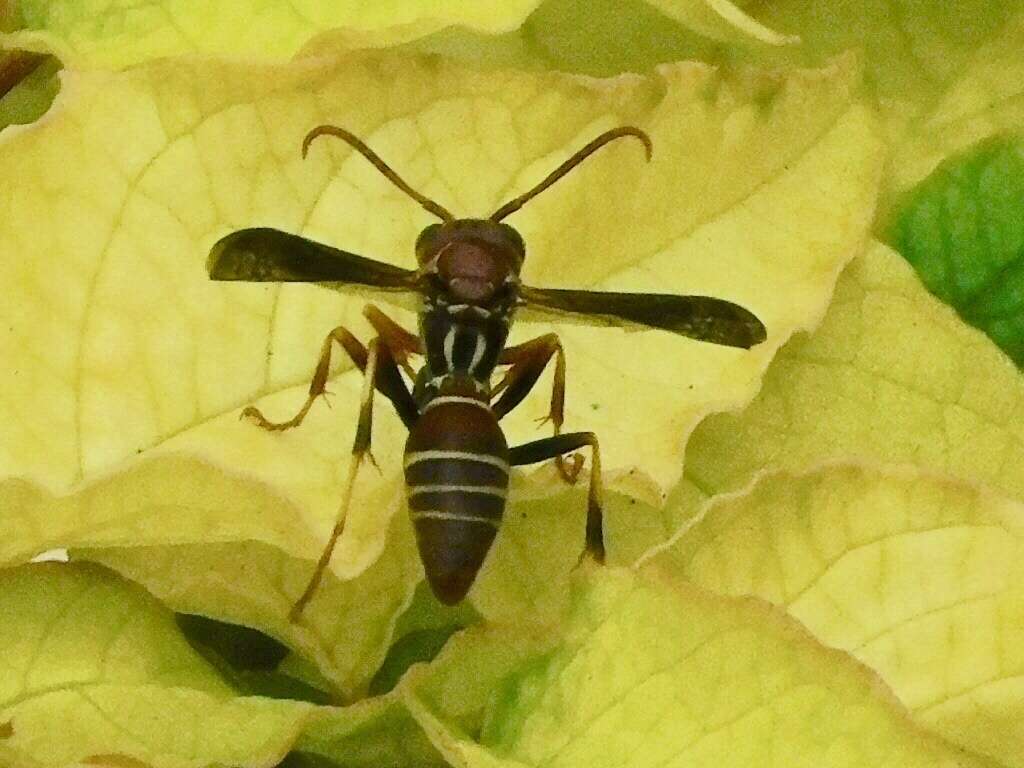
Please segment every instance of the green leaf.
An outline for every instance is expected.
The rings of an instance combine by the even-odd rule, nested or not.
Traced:
[[[594,76],[607,77],[626,72],[646,72],[659,63],[698,58],[692,54],[708,44],[681,23],[660,11],[645,0],[595,0],[585,3],[578,0],[546,0],[528,18],[522,28],[523,37],[531,44],[538,58],[550,67]]]
[[[298,622],[290,621],[287,614],[313,574],[313,564],[307,560],[291,557],[270,546],[239,541],[228,544],[199,544],[159,547],[132,546],[115,549],[74,550],[74,555],[99,562],[138,582],[175,610],[193,612],[253,627],[258,627],[313,662],[319,672],[332,683],[337,700],[350,701],[363,696],[391,646],[394,620],[411,598],[411,593],[422,576],[406,520],[399,518],[394,527],[403,529],[394,534],[385,553],[355,579],[340,579],[332,573],[326,574],[314,598]]]
[[[797,0],[778,0],[758,6],[758,18],[768,26],[800,36],[800,46],[754,49],[759,58],[770,57],[780,62],[804,64],[826,60],[840,52],[855,49],[863,49],[868,81],[882,105],[892,108],[921,107],[931,102],[974,61],[980,46],[999,34],[1020,9],[1018,0],[995,1],[973,0],[958,3],[868,0],[855,4],[828,2],[811,4]]]
[[[391,691],[405,673],[413,664],[432,660],[440,651],[458,627],[453,625],[445,628],[419,630],[405,634],[393,644],[385,661],[371,683],[369,690],[369,696],[379,695]]]
[[[127,0],[105,0],[98,5],[77,0],[21,0],[20,31],[0,38],[11,46],[56,53],[72,68],[122,68],[162,57],[196,54],[271,62],[287,60],[298,53],[309,56],[336,53],[339,49],[378,48],[422,39],[439,33],[459,47],[476,36],[475,49],[489,35],[497,36],[502,47],[540,4],[539,0],[519,0],[515,2],[425,3],[414,0],[353,4],[263,2],[218,0],[199,5],[183,0],[161,0],[140,6]],[[658,40],[651,39],[649,22],[661,16],[713,40],[749,44],[780,45],[796,41],[759,23],[728,0],[649,0],[658,11],[640,6],[641,25],[630,24],[636,31],[631,44],[640,59],[652,59],[643,49],[658,50]],[[563,61],[558,40],[565,32],[575,39],[574,26],[588,27],[598,21],[590,42],[596,49],[602,40],[600,17],[610,9],[577,2],[574,8],[555,0],[560,9],[542,10],[540,19],[529,19],[533,32],[539,32],[552,62]],[[548,34],[547,28],[567,15],[578,21]],[[526,59],[515,56],[517,64]]]
[[[300,754],[322,758],[347,768],[379,768],[383,766],[414,766],[418,768],[444,768],[448,765],[410,714],[396,692],[365,699],[309,724],[293,749]]]
[[[587,83],[559,75],[491,74],[414,58],[376,55],[267,69],[173,62],[116,75],[72,74],[51,116],[0,144],[0,170],[19,184],[0,190],[0,248],[25,257],[0,263],[13,300],[1,308],[0,348],[11,364],[0,375],[0,414],[6,423],[0,466],[33,482],[10,480],[0,486],[4,561],[19,562],[55,545],[103,561],[135,579],[174,609],[259,629],[313,662],[340,702],[365,694],[393,640],[393,628],[421,577],[396,475],[405,430],[385,406],[374,421],[374,451],[386,475],[361,474],[346,529],[320,592],[297,625],[286,619],[334,522],[362,385],[344,362],[332,378],[333,409],[317,404],[300,430],[270,435],[236,419],[240,407],[255,401],[274,419],[301,403],[322,337],[340,320],[365,338],[360,301],[310,288],[210,284],[202,267],[211,242],[229,229],[267,223],[400,263],[427,217],[357,158],[328,145],[301,162],[296,148],[309,126],[343,118],[423,191],[463,211],[491,210],[513,190],[527,188],[587,139],[610,125],[637,122],[653,134],[659,158],[645,168],[635,145],[610,148],[516,216],[531,250],[527,278],[537,283],[710,293],[750,304],[769,325],[770,342],[753,353],[719,349],[662,334],[575,327],[562,332],[570,362],[568,429],[593,427],[600,433],[610,485],[658,497],[679,472],[678,453],[689,429],[709,409],[733,407],[750,397],[774,347],[822,313],[836,274],[865,236],[883,152],[869,111],[850,100],[857,73],[849,61],[785,79],[757,73],[721,74],[700,65],[680,65],[648,78]],[[559,589],[582,548],[582,528],[568,516],[559,536],[546,534],[547,555],[519,546],[509,530],[472,602],[489,618],[557,619],[563,604]],[[409,714],[384,708],[359,717],[349,709],[299,742],[297,750],[343,760],[408,753],[435,759]],[[507,426],[512,441],[531,440],[549,398],[542,391]],[[536,496],[551,495],[552,477],[541,469]],[[528,578],[517,584],[501,548]],[[656,420],[646,404],[669,394]],[[518,340],[550,328],[522,326]],[[631,424],[650,430],[638,446]],[[622,227],[623,211],[644,227]],[[606,358],[628,373],[611,377]],[[367,226],[368,209],[384,224]]]
[[[481,617],[469,600],[452,607],[441,604],[433,595],[425,580],[418,587],[411,603],[398,619],[394,632],[395,639],[385,659],[370,684],[368,692],[371,697],[391,691],[412,664],[433,659],[452,635],[459,630],[478,622]]]
[[[537,56],[550,67],[604,77],[626,72],[647,72],[660,63],[691,59],[708,59],[723,42],[732,42],[742,45],[765,43],[776,45],[795,42],[792,38],[778,34],[758,23],[730,3],[682,0],[545,0],[528,18],[522,28],[523,36]]]
[[[522,33],[522,28],[503,34],[490,34],[474,32],[463,27],[448,27],[432,34],[395,47],[395,51],[406,55],[427,54],[438,55],[452,61],[484,71],[511,69],[523,71],[538,71],[550,68],[537,49]]]
[[[3,596],[4,621],[0,627],[0,645],[4,650],[4,667],[0,674],[0,755],[11,768],[60,765],[81,761],[98,765],[134,765],[133,759],[149,766],[274,765],[293,750],[354,767],[387,764],[442,765],[441,760],[396,697],[380,697],[343,709],[237,694],[183,638],[171,613],[143,591],[95,565],[41,564],[0,571],[0,592]],[[56,721],[64,725],[59,739],[53,736]]]
[[[966,321],[982,329],[1019,365],[1024,367],[1024,140],[992,140],[966,154],[949,159],[925,181],[915,187],[899,209],[890,235],[891,244],[913,265],[931,291],[957,309]]]
[[[177,625],[193,647],[208,657],[215,656],[234,669],[257,672],[274,670],[288,655],[288,649],[265,634],[256,630],[187,614],[181,614],[176,617]]]
[[[295,411],[303,398],[322,338],[339,320],[366,338],[360,300],[305,286],[219,285],[208,281],[203,266],[211,242],[233,228],[266,223],[405,264],[417,231],[430,218],[349,151],[326,143],[303,162],[296,148],[311,124],[344,121],[421,189],[466,214],[488,210],[536,181],[583,142],[610,125],[637,122],[653,135],[657,158],[647,167],[636,145],[611,146],[515,217],[531,249],[524,277],[533,283],[719,295],[752,307],[769,327],[769,342],[750,352],[719,348],[661,333],[560,325],[570,367],[565,428],[599,432],[608,486],[658,500],[679,475],[679,452],[689,430],[707,411],[735,407],[751,397],[775,346],[821,315],[840,267],[860,246],[870,215],[883,153],[869,111],[851,101],[857,73],[850,61],[784,78],[753,72],[726,75],[700,65],[678,65],[648,77],[589,83],[564,75],[507,73],[502,80],[448,63],[395,56],[360,56],[269,69],[176,61],[117,74],[75,74],[50,118],[0,144],[0,175],[19,182],[0,191],[0,249],[24,255],[0,264],[12,300],[2,306],[0,414],[8,436],[0,446],[0,466],[37,484],[6,483],[3,545],[10,563],[48,548],[197,545],[180,559],[184,587],[145,576],[147,558],[175,569],[174,558],[147,551],[134,575],[180,610],[259,628],[301,650],[344,690],[359,690],[383,655],[391,625],[420,577],[406,523],[390,524],[403,499],[396,473],[405,430],[386,406],[374,422],[374,451],[386,474],[363,471],[331,570],[342,581],[362,575],[385,551],[376,612],[351,638],[362,651],[337,653],[284,627],[286,608],[299,592],[335,519],[358,408],[359,378],[344,361],[331,381],[333,411],[318,403],[300,429],[274,435],[237,420],[239,408],[255,401],[272,419]],[[506,422],[510,441],[532,440],[549,398],[540,391]],[[271,564],[266,576],[250,582],[236,549]],[[553,329],[523,323],[513,341]],[[38,486],[72,494],[55,498]]]
[[[827,646],[847,651],[879,674],[918,722],[964,748],[989,755],[1007,766],[1024,764],[1024,739],[1019,728],[1024,714],[1024,559],[1024,505],[968,483],[949,480],[911,469],[876,469],[841,464],[812,470],[802,475],[780,473],[763,476],[748,494],[713,500],[697,522],[654,558],[654,562],[688,581],[726,595],[755,595],[782,607]]]
[[[698,32],[714,40],[743,43],[748,45],[755,42],[776,46],[782,46],[799,42],[799,37],[778,32],[757,21],[735,4],[725,0],[648,0],[651,5],[670,17],[675,19]]]
[[[314,685],[306,681],[303,676],[289,674],[289,670],[282,667],[285,660],[291,658],[287,647],[258,630],[189,614],[177,614],[176,623],[190,644],[215,667],[224,679],[230,682],[234,689],[247,695],[291,699],[327,705],[332,702],[329,684]]]
[[[0,131],[11,125],[27,124],[35,121],[48,110],[59,90],[57,74],[61,63],[52,57],[43,57],[18,51],[5,51],[0,47]]]
[[[558,639],[545,644],[525,638],[513,630],[467,631],[437,665],[417,670],[402,687],[412,712],[453,766],[723,766],[965,766],[982,764],[915,727],[877,678],[845,654],[814,642],[801,627],[756,602],[715,596],[651,570],[639,575],[613,568],[589,568],[574,588],[572,616]],[[479,660],[490,657],[498,671],[479,669]],[[474,724],[484,712],[481,730]]]
[[[570,609],[571,576],[578,566],[585,547],[587,492],[581,483],[571,489],[561,490],[562,480],[552,471],[548,477],[542,475],[513,485],[510,495],[512,502],[506,512],[493,552],[488,556],[470,596],[471,603],[487,621],[498,624],[559,626]],[[603,499],[604,528],[608,562],[615,564],[632,563],[653,544],[664,542],[676,529],[661,526],[665,517],[661,509],[624,494],[605,492]]]
[[[856,3],[824,2],[811,4],[802,0],[776,0],[758,5],[757,18],[768,27],[800,35],[800,46],[719,49],[721,57],[787,66],[815,66],[846,50],[863,51],[866,83],[884,123],[894,156],[888,166],[880,203],[882,230],[890,215],[889,207],[907,190],[929,175],[943,160],[987,138],[1024,130],[1021,96],[1024,90],[1024,6],[1017,0],[970,0],[954,3],[905,0],[868,0]]]
[[[41,564],[0,571],[0,591],[3,595],[4,619],[0,624],[0,645],[4,650],[4,663],[0,675],[0,723],[8,723],[9,734],[0,743],[12,766],[63,765],[80,761],[137,760],[156,768],[218,764],[270,764],[282,757],[315,713],[308,704],[236,696],[179,635],[172,614],[139,589],[94,566]]]
[[[659,487],[670,485],[679,469],[671,455],[710,401],[720,409],[748,398],[771,347],[822,312],[836,269],[856,251],[869,217],[882,155],[868,113],[849,102],[856,72],[846,60],[823,72],[796,73],[785,82],[755,74],[724,78],[698,65],[681,65],[649,80],[619,80],[611,90],[560,76],[513,75],[495,92],[487,77],[449,65],[377,57],[259,71],[215,65],[161,65],[120,75],[77,76],[64,103],[65,115],[7,142],[0,157],[4,175],[28,186],[60,165],[69,210],[46,204],[46,185],[0,198],[4,216],[0,244],[27,257],[5,266],[4,279],[18,294],[3,316],[13,328],[2,342],[11,362],[0,410],[11,414],[8,471],[65,487],[141,451],[193,451],[288,484],[325,521],[334,515],[340,461],[350,438],[358,380],[338,379],[336,413],[317,407],[301,429],[284,435],[264,434],[234,419],[235,408],[266,393],[262,406],[272,417],[293,409],[326,331],[340,320],[366,334],[357,302],[303,286],[210,285],[201,271],[206,251],[218,233],[261,222],[308,234],[367,254],[401,261],[426,216],[347,150],[341,167],[332,166],[332,146],[302,162],[296,148],[310,125],[342,117],[422,188],[467,213],[492,209],[509,188],[522,189],[606,123],[640,122],[654,137],[658,159],[646,168],[632,145],[610,149],[516,216],[531,248],[525,278],[540,283],[708,293],[747,303],[769,326],[770,342],[750,354],[677,339],[666,334],[567,328],[563,334],[571,367],[566,428],[598,428],[610,472],[640,464]],[[654,396],[671,398],[638,454],[635,432],[622,432],[647,409],[620,410]],[[417,94],[416,114],[430,124],[430,162],[410,161],[420,145],[399,94]],[[52,315],[50,265],[67,251],[79,266],[61,275],[62,310]],[[376,422],[380,455],[394,454],[403,433],[393,417]],[[532,437],[544,397],[516,416],[508,432]],[[494,174],[464,173],[468,158],[485,158],[504,152]],[[56,333],[73,343],[44,367],[38,353]],[[632,374],[613,388],[595,348]],[[369,96],[390,86],[397,100],[381,115]],[[501,118],[515,111],[520,128],[514,136],[500,132]],[[380,212],[381,225],[364,226],[367,204]],[[827,198],[829,216],[803,216]],[[470,117],[478,125],[473,139],[461,128]],[[788,253],[784,265],[769,260],[782,249]],[[752,233],[739,244],[732,234],[742,228]],[[612,184],[630,194],[601,195]],[[177,363],[192,371],[184,381]]]
[[[1024,499],[1024,382],[1018,370],[983,334],[963,324],[953,311],[930,295],[900,255],[877,243],[856,260],[840,279],[833,302],[820,328],[810,336],[796,338],[782,349],[767,374],[760,394],[743,413],[711,416],[695,432],[687,449],[685,477],[676,497],[691,517],[706,496],[741,489],[765,469],[803,470],[827,460],[857,458],[884,464],[912,464],[933,473],[986,483],[1017,499]]]
[[[977,38],[968,50],[970,57],[956,57],[958,66],[949,70],[951,77],[944,80],[945,89],[918,121],[908,127],[905,140],[897,147],[893,164],[894,190],[907,190],[921,181],[945,159],[960,153],[989,138],[1019,134],[1024,130],[1024,112],[1021,108],[1021,98],[1024,93],[1024,12],[1019,1],[1000,6],[996,4],[987,5],[981,12],[992,16],[979,27],[985,30],[992,21],[998,22],[990,36]],[[969,33],[978,28],[971,24],[964,27]]]
[[[55,497],[25,483],[12,481],[0,486],[0,504],[5,510],[0,560],[20,563],[49,548],[72,545],[75,555],[99,561],[135,580],[178,612],[199,614],[263,630],[310,658],[345,699],[365,689],[386,654],[395,617],[404,609],[422,575],[406,520],[398,518],[386,552],[362,542],[357,522],[341,555],[355,547],[362,552],[353,573],[337,562],[343,578],[329,572],[300,623],[290,622],[286,615],[312,575],[313,559],[322,547],[301,524],[302,508],[250,477],[233,475],[202,461],[171,454],[159,460],[140,462],[68,496]],[[384,532],[373,532],[382,547]],[[373,593],[377,599],[367,602],[365,594]],[[379,498],[371,494],[366,503],[375,503]]]
[[[163,57],[196,54],[268,61],[285,61],[305,48],[307,53],[333,48],[381,47],[419,38],[453,25],[489,34],[514,30],[533,9],[539,0],[518,0],[496,3],[425,3],[414,0],[397,0],[385,3],[302,3],[219,0],[198,4],[184,0],[159,0],[141,5],[130,0],[104,0],[99,4],[78,0],[20,0],[21,30],[6,36],[9,46],[56,53],[70,68],[121,68]]]

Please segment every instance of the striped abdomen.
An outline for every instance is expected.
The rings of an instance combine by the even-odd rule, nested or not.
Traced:
[[[410,432],[405,451],[405,474],[410,512],[427,578],[435,595],[446,604],[458,603],[466,595],[495,537],[504,509],[509,479],[508,450],[506,441],[488,404],[475,398],[438,396],[429,403]]]

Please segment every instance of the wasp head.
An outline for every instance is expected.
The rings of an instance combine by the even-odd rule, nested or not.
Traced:
[[[443,289],[453,303],[485,305],[491,302],[507,283],[516,281],[525,256],[525,247],[522,239],[515,229],[506,224],[486,219],[457,219],[452,221],[428,225],[420,234],[416,243],[416,255],[423,273],[436,275]]]

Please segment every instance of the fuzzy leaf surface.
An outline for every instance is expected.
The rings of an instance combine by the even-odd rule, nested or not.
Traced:
[[[872,463],[911,464],[933,473],[987,484],[1018,500],[1024,499],[1024,382],[1014,364],[982,333],[964,324],[950,308],[931,296],[902,258],[888,247],[876,243],[857,259],[840,279],[832,305],[817,332],[796,338],[784,347],[769,370],[757,399],[742,413],[714,415],[699,426],[688,445],[684,482],[677,492],[691,515],[706,496],[741,489],[764,469],[802,470],[828,460],[862,459]]]
[[[911,192],[897,210],[889,241],[913,266],[931,291],[954,307],[967,322],[985,331],[1020,367],[1024,368],[1024,141],[1018,138],[989,141],[969,152],[951,158]]]
[[[297,2],[270,2],[218,0],[199,4],[183,0],[156,0],[141,4],[125,0],[36,2],[31,0],[19,3],[21,29],[6,36],[10,46],[53,52],[74,69],[122,68],[168,56],[201,55],[269,62],[286,61],[309,45],[321,47],[381,47],[419,38],[455,24],[478,32],[495,34],[515,29],[537,4],[537,0],[520,0],[498,3],[427,3],[416,0],[391,0],[384,2],[334,3],[323,0],[301,0]]]
[[[484,766],[777,766],[965,766],[981,764],[918,729],[873,674],[843,653],[817,644],[794,622],[774,613],[763,603],[717,596],[648,570],[640,574],[607,567],[589,569],[575,584],[572,615],[558,638],[545,646],[511,629],[467,632],[443,657],[407,680],[403,690],[412,712],[449,762],[458,768]],[[480,660],[491,657],[490,668],[478,669]]]
[[[764,476],[747,495],[712,501],[697,523],[652,559],[685,579],[722,594],[758,596],[779,606],[809,629],[824,644],[847,652],[877,672],[919,723],[966,749],[991,756],[1003,765],[1024,765],[1024,738],[1019,725],[1024,714],[1024,625],[1019,618],[1024,604],[1024,505],[974,484],[942,478],[913,469],[881,469],[847,464],[827,466],[798,475],[785,472]]]
[[[237,696],[182,638],[169,611],[139,589],[96,566],[38,564],[0,571],[0,588],[4,594],[0,641],[5,658],[0,677],[0,722],[10,726],[1,743],[12,768],[95,762],[138,761],[156,768],[191,768],[213,764],[266,765],[281,759],[316,712],[304,703]]]
[[[0,191],[0,248],[23,255],[0,266],[13,300],[3,305],[0,349],[11,364],[1,375],[0,413],[7,427],[0,463],[11,478],[2,488],[12,510],[3,539],[12,563],[51,547],[134,546],[263,542],[311,565],[335,517],[358,408],[359,378],[343,360],[331,382],[333,410],[318,403],[300,429],[274,435],[237,420],[240,407],[254,402],[274,419],[298,409],[326,330],[342,322],[367,339],[361,299],[305,286],[214,284],[204,274],[205,255],[218,236],[243,226],[273,225],[402,265],[427,216],[346,148],[319,143],[304,162],[296,148],[311,124],[344,121],[428,194],[469,215],[492,210],[515,190],[526,189],[587,139],[611,125],[637,123],[650,132],[658,149],[649,167],[631,142],[612,146],[514,217],[530,248],[523,279],[536,284],[717,295],[751,307],[769,328],[769,341],[750,352],[715,347],[661,333],[559,325],[570,366],[565,429],[595,429],[600,435],[609,486],[657,502],[678,476],[680,451],[690,429],[708,411],[738,406],[751,397],[773,350],[796,330],[812,326],[824,310],[836,275],[865,237],[883,153],[869,111],[851,100],[857,72],[850,60],[792,75],[724,74],[696,63],[668,67],[656,76],[596,82],[550,74],[480,73],[436,60],[376,55],[262,68],[183,62],[70,77],[47,121],[6,133],[0,151],[2,174],[19,182]],[[384,403],[374,423],[374,451],[385,473],[363,472],[332,569],[339,578],[354,578],[380,558],[401,494],[396,468],[405,430]],[[506,422],[511,442],[538,437],[533,420],[547,412],[544,378],[538,392]],[[418,577],[414,563],[397,573],[378,621],[390,625]],[[554,329],[551,325],[521,323],[513,342]],[[301,568],[279,566],[292,576],[272,578],[298,592]]]

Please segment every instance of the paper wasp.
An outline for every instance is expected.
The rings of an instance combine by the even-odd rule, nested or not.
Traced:
[[[510,468],[554,459],[563,478],[573,483],[583,458],[574,454],[571,467],[563,457],[588,445],[592,454],[584,551],[599,561],[604,559],[599,445],[593,432],[562,433],[566,357],[555,333],[514,346],[505,345],[516,308],[526,306],[562,316],[588,315],[600,322],[658,328],[720,345],[748,348],[765,340],[765,328],[758,318],[741,306],[713,297],[536,288],[519,281],[526,246],[516,230],[501,221],[611,140],[627,136],[640,139],[650,160],[652,147],[648,134],[632,126],[606,131],[570,157],[532,189],[500,207],[487,219],[459,218],[414,190],[357,137],[341,128],[324,124],[311,131],[302,142],[303,158],[313,140],[325,134],[341,138],[373,164],[391,182],[441,220],[424,228],[414,246],[419,268],[411,270],[376,261],[271,228],[243,229],[223,237],[211,250],[207,269],[213,280],[304,282],[415,292],[421,297],[418,335],[404,329],[371,304],[363,312],[378,335],[365,346],[340,325],[326,336],[305,403],[291,420],[274,423],[251,405],[242,412],[264,429],[283,430],[300,425],[316,398],[325,393],[333,343],[339,344],[364,374],[360,413],[338,520],[308,585],[292,610],[293,621],[313,594],[342,531],[357,471],[370,446],[374,389],[390,400],[409,433],[403,457],[408,504],[427,578],[435,596],[448,605],[465,597],[496,535],[506,502]],[[525,398],[553,357],[555,368],[549,415],[555,435],[509,448],[498,422]],[[409,364],[412,355],[426,358],[417,372]],[[507,367],[504,377],[491,386],[496,367]]]

